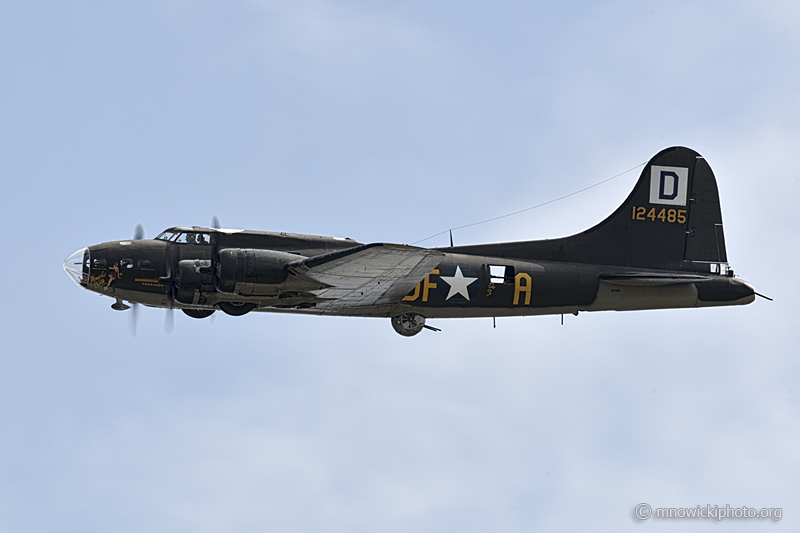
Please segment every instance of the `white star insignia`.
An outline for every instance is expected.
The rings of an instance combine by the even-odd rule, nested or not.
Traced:
[[[460,266],[456,266],[456,270],[453,276],[449,277],[440,276],[439,279],[445,282],[449,285],[450,289],[446,300],[448,300],[456,294],[460,294],[465,297],[469,301],[470,299],[468,289],[469,285],[479,280],[477,277],[471,278],[465,278],[460,270]]]

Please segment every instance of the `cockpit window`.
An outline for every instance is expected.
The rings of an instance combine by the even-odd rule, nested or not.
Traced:
[[[158,240],[169,241],[173,241],[177,238],[176,237],[180,235],[179,233],[168,231],[164,231],[155,238]]]
[[[187,244],[210,244],[210,234],[199,232],[182,232],[164,231],[155,239],[171,242]]]
[[[189,244],[210,244],[209,234],[191,232],[187,232],[185,233],[181,233],[173,242]]]

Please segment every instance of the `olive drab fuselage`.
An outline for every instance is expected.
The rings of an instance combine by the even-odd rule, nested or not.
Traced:
[[[79,286],[115,299],[114,309],[127,309],[125,302],[155,307],[176,307],[199,319],[218,309],[235,316],[250,311],[289,312],[372,317],[392,317],[392,325],[402,335],[412,335],[427,327],[424,319],[439,318],[514,316],[574,313],[585,311],[705,307],[751,303],[756,295],[752,286],[735,276],[728,265],[716,181],[706,161],[693,150],[677,147],[662,151],[648,163],[629,197],[610,217],[583,233],[558,239],[428,249],[380,243],[362,244],[350,239],[295,234],[188,227],[169,228],[154,239],[113,241],[84,248],[67,258],[63,267]]]

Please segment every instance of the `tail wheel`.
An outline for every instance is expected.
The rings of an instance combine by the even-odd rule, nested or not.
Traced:
[[[220,302],[218,305],[221,310],[225,313],[232,316],[241,316],[246,314],[255,308],[255,304],[251,303],[242,303],[224,302]]]
[[[395,331],[401,335],[408,337],[418,334],[425,326],[425,317],[416,313],[405,313],[391,318],[391,324]]]

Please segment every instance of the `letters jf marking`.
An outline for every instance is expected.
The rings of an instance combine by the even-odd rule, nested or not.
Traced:
[[[686,206],[686,202],[688,183],[688,168],[659,166],[651,166],[650,194],[649,199],[651,204],[657,204],[681,206]]]

